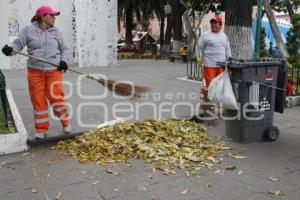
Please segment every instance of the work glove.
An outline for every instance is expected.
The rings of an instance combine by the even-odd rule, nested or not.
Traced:
[[[196,57],[197,63],[197,64],[201,65],[203,61],[202,58],[203,57],[198,56]]]
[[[13,47],[11,47],[6,44],[2,49],[3,54],[5,54],[7,56],[11,56],[13,51]]]
[[[57,68],[58,70],[66,72],[68,68],[68,66],[66,62],[62,60],[61,60],[58,67]]]

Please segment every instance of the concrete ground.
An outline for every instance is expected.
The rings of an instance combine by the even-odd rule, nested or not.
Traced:
[[[109,199],[132,200],[137,199],[154,200],[175,199],[236,200],[245,199],[250,200],[279,199],[300,200],[300,124],[299,118],[300,106],[286,109],[285,114],[275,114],[275,125],[281,129],[281,135],[277,141],[268,143],[245,144],[231,143],[233,150],[239,152],[246,156],[246,159],[235,159],[225,155],[223,163],[212,170],[203,170],[200,175],[190,177],[180,170],[176,175],[167,176],[158,171],[152,172],[151,166],[140,160],[130,160],[130,166],[123,164],[113,164],[109,167],[122,174],[118,177],[106,172],[105,168],[94,164],[81,164],[75,159],[68,157],[48,146],[32,149],[27,152],[0,156],[0,200],[15,200],[54,199],[61,194],[61,199],[80,200]],[[66,94],[71,94],[67,101],[71,104],[68,110],[73,110],[72,123],[74,131],[82,131],[92,128],[105,121],[114,119],[118,117],[129,117],[133,120],[152,118],[187,117],[193,110],[189,105],[196,105],[198,101],[198,84],[182,81],[176,78],[186,76],[186,66],[180,63],[171,63],[167,61],[123,60],[116,66],[105,68],[84,68],[85,72],[102,73],[112,79],[121,80],[131,80],[135,83],[152,87],[153,94],[137,101],[131,100],[123,100],[115,98],[109,93],[103,97],[90,97],[94,95],[101,95],[105,93],[104,89],[95,82],[83,79],[79,81],[76,75],[70,72],[66,73],[65,79],[69,84],[66,88]],[[15,100],[26,127],[30,134],[34,133],[32,109],[29,99],[26,77],[26,69],[16,71],[4,71],[8,86],[12,91]],[[224,124],[221,120],[216,127],[208,127],[208,133],[225,136]],[[60,124],[52,119],[49,134],[53,135],[61,134]],[[214,173],[218,168],[222,169],[228,165],[234,165],[238,169],[227,171],[223,174]],[[124,113],[112,113],[117,103],[126,110],[132,106],[132,110]],[[281,190],[285,195],[279,196],[274,196],[267,191]],[[272,182],[268,176],[278,177],[278,181]],[[178,106],[183,102],[187,106]],[[169,112],[173,107],[174,113]]]

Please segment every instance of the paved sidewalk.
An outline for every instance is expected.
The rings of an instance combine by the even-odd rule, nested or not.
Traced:
[[[115,176],[106,172],[104,168],[94,164],[79,164],[75,159],[66,157],[60,152],[47,147],[32,149],[27,154],[21,153],[0,156],[0,200],[14,200],[55,199],[56,195],[61,191],[61,199],[74,200],[78,199],[92,200],[97,199],[144,200],[189,199],[222,200],[227,199],[234,200],[247,199],[251,200],[278,199],[300,200],[300,122],[299,118],[300,106],[286,109],[284,114],[275,114],[275,125],[279,127],[281,131],[280,137],[276,142],[253,144],[242,144],[232,143],[233,151],[239,151],[248,158],[239,160],[225,156],[224,162],[220,167],[231,165],[237,166],[236,170],[227,171],[223,174],[217,174],[213,171],[203,170],[200,176],[189,177],[180,170],[176,175],[166,176],[158,171],[152,172],[151,167],[140,160],[130,160],[131,166],[124,164],[113,164],[109,166],[114,170],[120,172],[121,176]],[[165,102],[169,102],[162,107],[168,111],[176,102],[188,102],[194,105],[198,102],[198,84],[182,81],[175,78],[185,76],[186,70],[185,65],[178,63],[170,63],[166,61],[122,60],[119,65],[107,68],[88,68],[84,71],[106,74],[110,78],[118,80],[132,80],[134,83],[151,86],[154,92],[152,98],[136,101],[142,103],[149,103],[154,102],[158,106]],[[67,95],[73,89],[73,94],[67,101],[73,105],[71,109],[76,111],[72,119],[72,125],[76,131],[86,130],[104,121],[114,119],[114,115],[110,112],[116,102],[129,103],[136,106],[136,102],[132,100],[121,100],[114,98],[109,94],[103,99],[83,99],[76,90],[80,89],[83,94],[98,95],[103,93],[104,89],[94,82],[89,80],[82,80],[82,85],[80,86],[76,75],[69,72],[65,75],[65,80],[70,81],[73,85],[65,90]],[[26,127],[30,134],[34,133],[32,110],[27,89],[26,70],[17,71],[5,71],[7,83],[12,92]],[[132,115],[137,116],[136,120],[151,118],[154,116],[152,107],[144,107]],[[217,127],[209,127],[208,131],[213,134],[224,136],[224,122],[219,122]],[[62,131],[59,122],[51,120],[50,134],[58,134]],[[188,108],[179,107],[176,111],[177,117],[189,116],[190,112]],[[286,195],[274,197],[267,192],[271,190],[281,190]],[[108,116],[103,115],[105,110],[101,103],[108,105]],[[280,179],[276,182],[270,181],[268,176],[275,176]],[[168,118],[172,114],[166,111],[161,116]],[[188,189],[185,195],[181,192]],[[206,187],[209,182],[212,187]],[[127,117],[127,113],[120,117]],[[153,178],[148,178],[150,173]],[[82,108],[82,112],[76,112]],[[241,175],[237,173],[243,171]]]

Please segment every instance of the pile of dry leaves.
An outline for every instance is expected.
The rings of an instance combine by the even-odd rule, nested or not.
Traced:
[[[193,174],[204,167],[212,168],[214,164],[219,162],[218,156],[221,150],[229,149],[226,142],[215,136],[208,135],[202,125],[190,121],[182,120],[148,120],[134,123],[126,122],[122,122],[115,125],[93,130],[72,140],[62,141],[58,143],[57,148],[66,152],[66,154],[78,158],[82,163],[93,162],[100,164],[115,162],[125,161],[130,158],[144,159],[146,163],[151,163],[155,169],[162,170],[164,174],[174,174],[177,168],[182,169],[189,175]]]

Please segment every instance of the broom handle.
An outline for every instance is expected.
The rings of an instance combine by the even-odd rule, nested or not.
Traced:
[[[54,66],[58,67],[59,65],[43,59],[41,58],[36,57],[31,55],[29,55],[25,53],[13,50],[14,53],[18,54],[34,59],[45,63],[50,64]],[[76,70],[72,68],[68,68],[68,70],[81,75],[85,75],[86,77],[86,74],[77,70]]]

